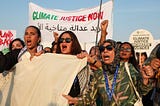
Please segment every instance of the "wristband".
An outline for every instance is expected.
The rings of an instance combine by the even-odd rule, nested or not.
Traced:
[[[94,64],[98,61],[96,60],[92,63],[90,64],[92,65],[96,65]]]

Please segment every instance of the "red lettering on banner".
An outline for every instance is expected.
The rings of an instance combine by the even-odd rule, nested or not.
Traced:
[[[100,12],[93,12],[95,13],[90,13],[88,16],[88,18],[86,15],[74,16],[63,16],[59,19],[63,21],[67,21],[78,22],[76,21],[81,22],[85,22],[87,17],[89,22],[90,21],[98,19],[103,19],[103,12],[98,13]]]
[[[13,35],[11,31],[6,32],[5,31],[3,35],[1,30],[0,32],[0,45],[1,45],[5,46],[4,45],[8,46],[13,39]]]
[[[103,12],[97,13],[99,12],[95,12],[88,15],[88,21],[90,21],[98,19],[103,19]]]
[[[86,15],[83,15],[79,16],[66,16],[68,17],[62,16],[60,20],[67,21],[78,22],[76,21],[81,22],[87,21],[86,20]]]

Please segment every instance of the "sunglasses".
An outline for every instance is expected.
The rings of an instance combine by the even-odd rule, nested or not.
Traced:
[[[112,51],[113,50],[113,46],[111,45],[107,45],[109,46],[100,46],[99,48],[100,52],[103,52],[106,48],[108,51]]]
[[[120,52],[121,51],[131,52],[131,48],[122,48],[124,47],[120,48]]]
[[[70,38],[59,38],[59,42],[62,43],[63,43],[64,40],[66,43],[69,43],[73,40]]]

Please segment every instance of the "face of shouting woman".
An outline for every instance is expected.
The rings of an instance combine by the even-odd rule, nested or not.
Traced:
[[[102,45],[104,46],[101,46],[100,51],[101,51],[102,61],[106,64],[112,64],[113,61],[115,56],[115,51],[114,47],[109,43],[107,42]]]
[[[62,54],[71,54],[72,40],[71,36],[67,33],[65,33],[60,37],[62,38],[59,38],[60,43],[60,47]]]
[[[38,34],[36,29],[33,27],[28,27],[25,31],[24,40],[28,50],[31,50],[35,48],[36,49],[38,45],[39,41],[40,43],[40,38]]]

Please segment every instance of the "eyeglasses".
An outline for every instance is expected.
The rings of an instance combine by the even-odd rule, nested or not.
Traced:
[[[120,52],[121,51],[131,52],[131,48],[122,48],[124,47],[120,48]]]
[[[73,40],[70,38],[59,38],[59,42],[62,43],[63,43],[64,40],[66,43],[69,43]]]
[[[100,46],[99,48],[100,52],[103,52],[106,48],[108,51],[112,51],[113,50],[113,46],[111,45],[107,45],[109,46]]]

